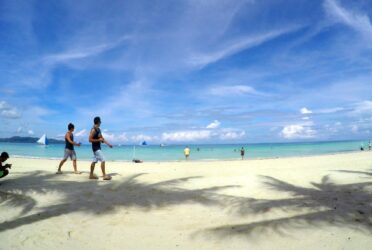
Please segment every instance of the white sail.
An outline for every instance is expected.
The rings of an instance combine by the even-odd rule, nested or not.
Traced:
[[[43,145],[48,145],[48,140],[46,134],[45,134],[36,142]]]

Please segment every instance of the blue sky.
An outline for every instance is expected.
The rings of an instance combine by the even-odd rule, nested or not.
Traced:
[[[36,1],[0,0],[0,137],[31,135],[37,137],[46,132],[49,137],[62,138],[70,121],[76,125],[75,135],[81,141],[86,141],[94,116],[101,116],[106,138],[113,143],[133,144],[146,139],[150,144],[271,142],[321,140],[372,139],[372,1],[366,0],[345,1],[339,0],[245,0],[111,1],[86,0],[76,1]]]

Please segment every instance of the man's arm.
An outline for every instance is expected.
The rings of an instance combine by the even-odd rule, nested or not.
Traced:
[[[113,147],[110,143],[103,138],[103,136],[100,137],[104,140],[102,142],[106,144],[111,148]]]

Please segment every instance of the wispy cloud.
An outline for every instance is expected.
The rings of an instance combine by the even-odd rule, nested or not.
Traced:
[[[202,68],[212,63],[214,63],[241,51],[255,47],[278,37],[282,35],[290,33],[295,31],[302,27],[299,26],[292,26],[294,27],[289,27],[268,32],[256,35],[251,35],[232,41],[227,42],[218,49],[214,51],[210,52],[206,52],[192,55],[188,60],[190,65],[197,67]]]
[[[71,48],[64,52],[44,56],[40,61],[49,65],[54,65],[60,63],[66,63],[75,60],[88,58],[96,56],[102,53],[112,49],[120,45],[125,41],[129,40],[131,36],[124,36],[119,38],[115,41],[109,43],[105,43],[96,45],[92,45],[88,47],[86,47],[82,44],[75,48]]]
[[[218,96],[230,96],[230,97],[238,95],[251,95],[264,96],[268,96],[269,94],[262,92],[258,91],[252,87],[247,85],[233,85],[231,86],[215,86],[211,87],[208,89],[208,93]]]
[[[336,0],[325,0],[324,5],[325,9],[328,14],[335,22],[339,22],[344,24],[352,28],[360,33],[364,37],[370,41],[372,41],[372,25],[370,20],[367,14],[358,13],[354,11],[348,10],[346,8],[342,7],[340,3]]]

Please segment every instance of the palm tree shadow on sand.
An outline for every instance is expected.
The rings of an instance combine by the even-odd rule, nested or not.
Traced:
[[[113,213],[117,208],[124,207],[134,207],[146,211],[167,206],[185,204],[189,203],[194,204],[201,204],[207,206],[223,206],[222,200],[216,192],[225,189],[238,186],[222,186],[191,190],[178,187],[181,184],[188,182],[189,180],[202,177],[197,176],[184,178],[172,179],[166,181],[154,183],[145,183],[138,180],[144,173],[134,175],[115,181],[104,182],[98,181],[92,181],[86,182],[66,180],[60,176],[41,171],[37,171],[24,176],[8,179],[7,182],[3,182],[2,189],[0,193],[0,206],[6,206],[12,208],[21,208],[21,213],[17,218],[6,221],[0,221],[0,232],[19,227],[20,226],[75,212],[82,212],[96,214],[102,214]],[[44,207],[37,207],[37,202],[30,194],[36,194],[40,195],[49,193],[56,192],[61,194],[63,198],[56,204]]]
[[[280,235],[287,235],[288,230],[327,226],[346,227],[368,233],[372,233],[372,182],[359,183],[340,185],[331,182],[328,176],[324,176],[319,183],[311,183],[312,187],[310,188],[298,186],[267,176],[262,176],[263,182],[268,188],[287,193],[291,195],[291,198],[272,200],[248,198],[242,199],[236,199],[232,204],[233,212],[237,212],[240,216],[251,215],[268,215],[272,212],[280,211],[293,213],[297,215],[240,224],[228,225],[208,229],[204,231],[220,237],[241,236],[250,237],[254,235],[265,235],[265,233],[274,232]]]
[[[366,176],[368,177],[366,178],[372,177],[372,170],[363,171],[359,171],[345,170],[334,170],[337,172],[345,173],[356,174],[360,174]]]

